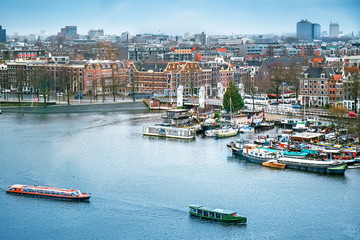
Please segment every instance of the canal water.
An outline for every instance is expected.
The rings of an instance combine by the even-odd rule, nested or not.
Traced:
[[[0,239],[297,239],[360,239],[360,169],[348,169],[343,177],[287,169],[283,170],[271,169],[233,157],[225,144],[237,138],[217,139],[198,137],[192,141],[166,139],[142,136],[142,127],[160,122],[160,114],[143,110],[93,113],[25,114],[6,113],[0,116],[0,223]],[[5,194],[6,186],[16,183],[79,189],[93,194],[89,202],[72,202]],[[211,207],[236,210],[239,214],[248,218],[247,225],[226,224],[190,217],[188,213],[188,204],[201,204]],[[277,128],[260,134],[274,135],[281,133]],[[244,134],[239,136],[253,140],[254,135]]]

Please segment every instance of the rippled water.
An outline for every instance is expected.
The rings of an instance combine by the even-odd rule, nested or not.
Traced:
[[[64,114],[0,114],[0,154],[1,158],[0,179],[0,239],[296,239],[360,239],[360,173],[359,169],[347,169],[345,176],[335,176],[292,170],[269,169],[253,163],[249,163],[232,156],[226,144],[236,138],[219,140],[199,137],[193,141],[165,139],[141,136],[142,126],[160,122],[160,113],[152,113],[146,111]],[[89,202],[70,202],[5,194],[6,186],[17,183],[32,184],[78,189],[93,193]],[[203,204],[210,207],[233,209],[249,219],[246,225],[223,224],[188,216],[188,204]],[[250,135],[240,135],[246,138],[254,138]],[[269,134],[276,134],[276,130],[272,130]]]

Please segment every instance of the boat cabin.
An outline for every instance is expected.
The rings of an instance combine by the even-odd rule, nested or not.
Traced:
[[[316,143],[320,141],[323,141],[325,138],[324,134],[318,133],[306,132],[302,132],[304,133],[298,133],[294,135],[290,136],[291,141],[296,142],[312,143]]]
[[[161,118],[163,118],[163,125],[173,126],[184,125],[190,121],[190,117],[189,112],[187,109],[168,109],[170,110],[166,110],[164,114],[161,115]]]
[[[229,210],[219,209],[215,209],[196,204],[189,206],[189,212],[191,215],[203,218],[221,221],[234,222],[242,223],[246,223],[246,217],[238,216],[237,215],[235,211]]]

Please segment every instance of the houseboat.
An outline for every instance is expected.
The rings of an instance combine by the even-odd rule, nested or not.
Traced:
[[[277,159],[280,163],[286,164],[286,167],[296,169],[314,172],[333,174],[337,174],[342,175],[345,173],[346,167],[346,163],[344,163],[336,161],[328,160],[330,161],[309,160],[305,159],[300,159],[284,157],[281,157]]]
[[[150,126],[146,127],[143,127],[143,135],[146,136],[150,136],[163,137],[170,138],[189,139],[195,139],[196,135],[196,133],[194,129],[188,128],[178,128],[174,127],[158,126]]]
[[[282,118],[280,123],[282,124],[280,125],[284,125],[283,126],[292,128],[294,125],[295,124],[299,122],[303,122],[304,121],[303,119],[293,118]]]
[[[24,195],[32,196],[45,197],[61,199],[68,200],[89,200],[90,196],[90,195],[86,193],[82,193],[78,190],[72,189],[72,190],[50,187],[42,187],[34,185],[30,185],[14,184],[15,185],[10,185],[6,191],[8,193]]]
[[[251,162],[260,163],[267,162],[267,161],[276,159],[277,155],[278,154],[271,151],[268,151],[261,148],[260,149],[260,145],[254,144],[245,144],[237,148],[232,148],[233,154],[241,156],[247,160]]]
[[[313,143],[325,140],[325,138],[324,134],[318,133],[305,132],[301,133],[298,133],[294,135],[291,135],[290,138],[292,142],[310,143]]]
[[[205,207],[202,205],[195,204],[189,206],[189,211],[190,215],[206,219],[209,219],[217,221],[233,223],[241,223],[245,224],[247,222],[247,218],[242,216],[238,216],[235,211],[229,210],[219,209],[215,209],[207,207]]]
[[[192,124],[191,122],[191,118],[189,112],[189,110],[185,109],[168,109],[170,110],[166,110],[164,114],[161,115],[162,120],[163,118],[163,123],[160,125],[169,126],[177,126],[175,127],[182,126],[186,126]]]

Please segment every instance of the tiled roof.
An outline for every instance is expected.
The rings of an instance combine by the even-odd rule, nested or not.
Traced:
[[[313,61],[313,63],[316,63],[321,62],[325,59],[323,58],[314,58]]]
[[[335,75],[333,68],[328,68],[330,67],[324,68],[320,67],[320,68],[309,67],[304,73],[305,75],[306,73],[308,74],[308,78],[321,78],[321,74],[325,73],[325,78],[329,78],[334,75]]]
[[[167,63],[152,63],[148,62],[144,63],[136,62],[134,64],[135,68],[139,70],[140,71],[147,71],[151,70],[155,72],[162,72],[166,69],[167,65]]]

